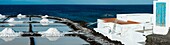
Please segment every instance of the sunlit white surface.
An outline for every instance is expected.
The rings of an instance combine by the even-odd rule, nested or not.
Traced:
[[[29,18],[30,17],[20,18],[22,19],[15,17],[14,16],[13,21],[22,21],[26,22],[30,21]],[[10,17],[8,20],[7,18],[7,21],[11,19]]]
[[[16,33],[11,29],[13,28],[6,28],[0,32],[3,33],[13,33],[11,34]]]
[[[18,19],[25,18],[26,18],[26,15],[18,14],[17,17]]]
[[[1,14],[0,15],[0,19],[2,19],[6,18],[6,16]]]
[[[31,17],[31,21],[35,21],[40,22],[40,20],[44,19],[43,18],[35,17]],[[51,22],[54,22],[59,20],[51,19],[47,19]]]
[[[16,19],[13,18],[9,18],[11,19],[7,20],[7,22],[12,22]]]
[[[19,21],[14,18],[9,18],[11,19],[6,20],[6,22],[13,23],[23,23],[25,21],[20,20],[22,21]]]
[[[13,32],[15,31],[11,29],[13,28],[7,28],[3,29],[0,33],[0,36],[8,36],[6,37],[13,36],[20,36],[20,34],[15,32]]]
[[[166,35],[168,33],[169,29],[169,27],[165,27],[155,26],[153,32],[155,34]]]
[[[48,19],[44,18],[41,20],[40,19],[40,24],[44,25],[48,25],[50,22]]]
[[[153,14],[147,14],[143,13],[145,14],[117,14],[117,19],[119,19],[126,22],[126,21],[130,20],[131,21],[137,22],[140,24],[119,24],[112,22],[104,22],[104,20],[100,19],[97,20],[97,25],[98,23],[97,27],[99,28],[94,28],[95,31],[100,33],[103,34],[103,35],[108,37],[109,39],[114,40],[121,41],[123,44],[128,45],[143,45],[145,43],[146,37],[143,35],[147,35],[152,34],[153,26]],[[147,30],[151,30],[151,32],[144,31],[145,29]],[[143,44],[138,43],[140,42],[143,42]]]
[[[46,15],[45,16],[41,16],[41,18],[46,18],[50,16]]]
[[[59,29],[54,28],[50,28],[46,31],[42,32],[37,32],[43,35],[41,36],[61,36],[61,33],[57,30]]]

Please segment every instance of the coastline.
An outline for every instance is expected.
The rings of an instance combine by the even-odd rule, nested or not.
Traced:
[[[87,41],[87,42],[89,42],[91,45],[102,45],[106,43],[106,44],[109,44],[110,43],[110,44],[115,44],[115,45],[123,45],[123,44],[121,44],[121,42],[118,41],[113,41],[108,38],[106,36],[104,36],[101,34],[94,31],[93,29],[91,29],[85,26],[85,24],[88,24],[86,22],[82,22],[82,21],[73,21],[65,18],[55,17],[54,16],[50,16],[49,19],[56,19],[56,20],[60,20],[65,22],[60,22],[66,24],[75,30],[74,31],[83,32],[83,33],[86,33],[85,35],[81,35],[80,33],[79,35],[76,35],[79,36],[81,38]],[[97,40],[97,39],[102,39],[103,41]],[[96,37],[101,37],[101,38],[96,38]],[[104,41],[104,42],[103,42]]]

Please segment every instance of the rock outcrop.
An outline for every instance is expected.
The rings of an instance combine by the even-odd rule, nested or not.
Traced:
[[[170,31],[168,31],[167,35],[163,35],[153,34],[149,35],[145,38],[147,38],[146,43],[146,45],[170,45]],[[169,28],[169,30],[170,30],[170,29]]]

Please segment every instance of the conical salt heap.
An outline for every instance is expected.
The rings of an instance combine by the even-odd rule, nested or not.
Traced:
[[[55,28],[50,28],[46,31],[41,33],[44,35],[42,36],[60,36],[60,32]]]
[[[0,32],[5,33],[11,34],[16,33],[10,28],[6,28]]]
[[[44,17],[41,21],[40,19],[40,24],[44,25],[48,25],[49,24],[49,20],[45,18]]]
[[[7,22],[14,22],[16,20],[13,18],[9,18],[11,19],[7,20]]]
[[[5,18],[6,18],[6,16],[1,14],[0,15],[0,19]]]
[[[26,18],[26,15],[18,14],[17,17],[18,19],[25,18]]]
[[[41,16],[41,18],[46,18],[50,16],[46,15],[45,16]]]
[[[0,32],[0,36],[17,36],[15,32],[10,28],[6,28]]]
[[[11,24],[16,21],[15,20],[14,18],[9,18],[11,19],[7,20],[7,23],[8,21],[10,26],[14,26],[16,24]]]

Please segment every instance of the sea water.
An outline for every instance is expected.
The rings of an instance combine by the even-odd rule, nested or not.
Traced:
[[[91,26],[92,28],[96,26],[95,23],[99,18],[115,18],[116,16],[116,14],[131,13],[153,13],[153,5],[0,5],[0,14],[7,15],[11,15],[15,16],[20,13],[26,15],[44,15],[55,16],[63,18],[67,18],[74,21],[81,21],[89,23],[89,24],[93,23],[95,24]],[[75,45],[84,44],[90,44],[88,43],[82,39],[78,37],[69,37],[65,36],[63,37],[33,37],[35,38],[27,37],[4,37],[0,37],[0,45],[30,45],[33,43],[29,43],[33,41],[34,45],[47,45],[49,44],[54,45],[58,44],[67,45],[66,43],[70,43]],[[37,23],[33,24],[32,23],[33,29],[33,31],[46,31],[50,26],[45,27],[41,27],[40,28],[41,24],[35,24]],[[23,24],[24,25],[23,28],[14,27],[12,28],[16,31],[29,31],[27,26],[29,25],[27,24]],[[71,30],[70,28],[64,25],[63,26],[65,27],[58,27],[59,31],[63,32],[67,31],[66,32]],[[37,19],[36,17],[34,21],[41,20],[41,18]],[[0,29],[2,30],[6,27],[1,27]],[[58,24],[54,24],[56,25],[52,25],[57,27]],[[64,28],[64,31],[62,31],[63,29],[61,28]],[[78,43],[76,42],[77,40],[78,42]],[[63,43],[64,41],[65,43],[65,44]],[[9,24],[4,24],[7,25]],[[33,17],[32,19],[34,19]],[[27,18],[26,20],[28,20]],[[18,25],[17,23],[16,25]],[[66,30],[67,29],[69,30]],[[8,40],[9,39],[11,40]]]

